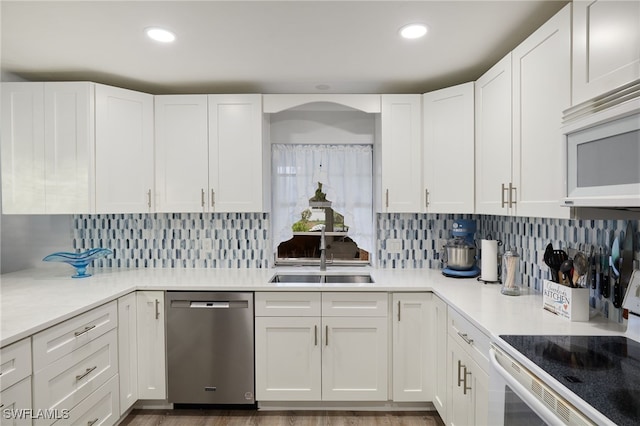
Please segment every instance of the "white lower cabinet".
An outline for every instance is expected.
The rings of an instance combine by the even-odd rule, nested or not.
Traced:
[[[388,345],[387,316],[378,318],[348,317],[323,317],[322,321],[324,330],[322,361],[322,401],[386,401],[388,397],[388,356],[387,351]]]
[[[433,293],[393,293],[393,300],[392,330],[393,338],[393,362],[392,366],[393,388],[393,400],[397,402],[416,402],[432,400],[435,369],[432,361],[436,347],[432,338],[433,320]]]
[[[5,426],[19,426],[32,424],[31,417],[25,416],[11,415],[11,413],[16,413],[22,410],[28,410],[32,408],[31,401],[32,403],[31,393],[32,389],[31,376],[28,376],[19,382],[7,388],[3,388],[0,394],[0,425]]]
[[[109,381],[94,392],[75,407],[69,413],[68,418],[60,420],[55,424],[61,424],[73,426],[103,426],[115,424],[120,417],[118,390],[118,375],[112,377]]]
[[[432,360],[434,385],[434,390],[432,402],[446,425],[448,423],[447,389],[448,391],[447,362],[448,355],[447,351],[448,333],[447,329],[448,325],[447,304],[441,299],[434,295],[433,298],[433,316],[432,320],[433,342]]]
[[[256,400],[264,401],[386,401],[388,393],[388,326],[386,293],[337,293],[279,292],[267,293],[256,293]]]
[[[137,343],[138,399],[165,399],[167,394],[166,389],[166,361],[164,291],[138,291],[136,295],[137,301],[136,313],[137,329]]]
[[[317,401],[321,399],[321,348],[319,339],[320,325],[320,316],[316,317],[257,317],[255,325],[256,367],[256,399],[260,401],[273,401],[277,400],[292,401]]]
[[[460,426],[469,425],[488,425],[488,375],[454,339],[450,337],[448,344],[449,360],[451,380],[451,396],[449,402],[449,416],[447,424]]]
[[[34,373],[34,407],[43,410],[55,410],[61,412],[72,409],[110,379],[117,374],[118,365],[117,358],[117,330],[111,330],[105,334],[92,340],[79,348]],[[58,419],[54,418],[37,418],[34,424],[51,424]]]
[[[488,425],[488,355],[490,339],[477,328],[453,309],[449,307],[448,315],[447,369],[449,385],[447,403],[447,410],[448,416],[446,424],[454,426],[473,425]]]
[[[138,387],[137,372],[138,368],[137,349],[137,309],[136,292],[132,292],[127,295],[120,297],[117,302],[118,316],[118,349],[120,408],[120,414],[124,414],[138,399]]]

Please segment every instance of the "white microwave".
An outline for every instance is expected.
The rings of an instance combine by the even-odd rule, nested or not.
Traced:
[[[565,171],[566,198],[562,199],[562,205],[570,207],[640,208],[640,97],[573,120],[563,127],[563,135],[566,152]]]

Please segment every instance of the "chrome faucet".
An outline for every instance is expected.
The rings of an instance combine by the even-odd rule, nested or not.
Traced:
[[[325,232],[325,228],[326,228],[323,224],[321,229],[320,248],[320,271],[326,271],[326,249]]]

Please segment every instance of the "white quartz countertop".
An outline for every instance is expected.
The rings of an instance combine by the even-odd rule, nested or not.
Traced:
[[[570,322],[542,309],[542,295],[533,291],[516,297],[501,295],[499,285],[479,283],[475,278],[461,279],[443,277],[439,270],[411,269],[329,268],[327,274],[370,273],[375,283],[367,284],[350,284],[269,283],[275,273],[319,273],[318,269],[302,268],[251,269],[96,269],[92,277],[81,279],[71,279],[72,269],[65,265],[52,264],[44,267],[0,275],[0,347],[5,346],[88,310],[136,290],[258,291],[363,291],[408,292],[432,291],[481,329],[493,339],[502,334],[621,334],[625,327],[596,315],[588,322]]]

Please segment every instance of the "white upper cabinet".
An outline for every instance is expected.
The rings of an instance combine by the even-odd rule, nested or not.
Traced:
[[[102,85],[96,83],[95,96],[96,135],[95,140],[96,166],[96,213],[144,213],[154,211],[152,191],[154,187],[153,122],[153,95]]]
[[[156,178],[156,212],[199,212],[208,211],[209,190],[208,173],[208,118],[207,95],[168,95],[164,96],[155,96],[155,156]]]
[[[476,214],[486,214],[568,218],[569,211],[560,207],[564,182],[562,161],[561,126],[562,111],[570,105],[571,54],[570,49],[570,5],[567,5],[509,54],[482,76],[476,84]]]
[[[380,212],[423,212],[422,201],[422,162],[421,139],[421,95],[382,95],[381,124],[381,207]]]
[[[45,213],[45,194],[44,145],[44,83],[2,83],[2,118],[1,141],[2,153],[2,208],[4,214]]]
[[[240,95],[208,95],[209,130],[209,211],[222,212],[263,212],[263,156],[262,133],[262,111],[261,94],[244,94]]]
[[[505,187],[511,181],[511,118],[512,114],[511,105],[511,52],[501,60],[476,81],[475,90],[475,111],[476,121],[475,125],[476,163],[476,199],[475,212],[479,214],[507,214]]]
[[[424,159],[423,163],[424,185],[424,211],[431,213],[474,213],[474,83],[471,82],[424,94],[422,107],[423,115],[423,141]]]
[[[572,75],[573,93],[572,104],[576,105],[624,85],[640,78],[640,1],[573,0],[573,70]]]
[[[569,4],[543,25],[512,52],[513,76],[513,158],[512,181],[514,185],[512,210],[519,216],[565,218],[569,218],[569,209],[561,207],[560,201],[564,196],[564,174],[561,138],[562,112],[571,105],[571,8]]]
[[[85,82],[39,83],[21,82],[17,83],[3,83],[2,88],[2,158],[3,212],[21,214],[57,214],[90,213],[93,209],[93,143],[94,139],[93,116],[93,84]]]

